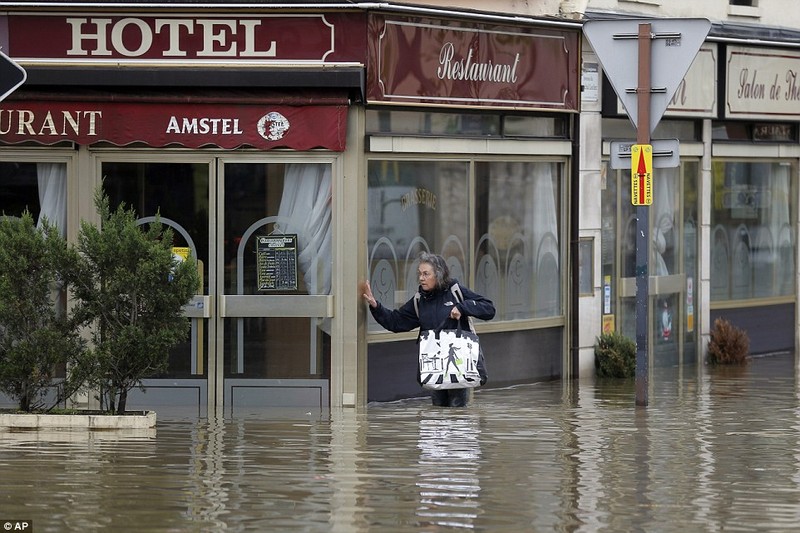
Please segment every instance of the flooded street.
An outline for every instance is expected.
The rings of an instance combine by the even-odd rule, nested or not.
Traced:
[[[467,530],[492,531],[649,531],[791,531],[800,523],[800,392],[792,355],[757,359],[744,369],[657,369],[651,381],[650,406],[634,407],[634,382],[553,382],[477,392],[469,410],[433,408],[426,399],[371,405],[364,410],[268,411],[234,419],[197,419],[160,411],[156,431],[136,434],[105,432],[0,432],[0,521],[29,520],[35,531],[302,531],[379,532]]]

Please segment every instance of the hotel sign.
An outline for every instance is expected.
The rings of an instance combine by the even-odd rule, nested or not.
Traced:
[[[389,18],[373,15],[368,20],[368,101],[399,104],[466,105],[577,111],[579,103],[579,31],[494,26],[435,20]]]
[[[161,63],[219,61],[239,63],[247,61],[301,63],[321,63],[363,60],[364,17],[341,14],[291,14],[250,16],[242,14],[196,16],[182,15],[134,16],[127,14],[57,14],[12,13],[0,17],[0,28],[6,26],[8,31],[4,49],[16,60],[28,63],[43,61],[75,62],[98,61]]]

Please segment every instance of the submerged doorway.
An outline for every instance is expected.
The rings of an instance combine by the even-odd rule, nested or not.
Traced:
[[[678,169],[657,169],[657,176],[654,180],[653,203],[649,208],[650,254],[648,263],[649,281],[649,315],[648,342],[650,366],[672,366],[696,362],[698,350],[696,329],[698,273],[698,207],[697,185],[699,177],[699,162],[684,161]],[[603,223],[602,278],[604,293],[603,312],[604,330],[613,329],[632,339],[636,339],[636,208],[631,204],[630,172],[606,169],[606,185],[602,194]]]
[[[197,406],[198,413],[223,412],[231,414],[266,406],[327,406],[329,402],[330,356],[330,321],[332,317],[331,272],[331,162],[290,159],[206,158],[158,161],[159,157],[138,156],[134,158],[107,157],[100,161],[100,174],[113,208],[121,202],[134,209],[143,225],[158,217],[175,231],[175,253],[195,256],[203,283],[186,311],[193,324],[186,341],[171,351],[167,373],[147,379],[145,393],[136,391],[128,402],[135,406]]]

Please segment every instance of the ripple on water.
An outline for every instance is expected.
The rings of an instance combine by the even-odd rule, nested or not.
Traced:
[[[631,381],[550,382],[477,392],[469,409],[440,409],[420,399],[321,413],[302,411],[265,411],[234,419],[160,418],[155,435],[113,437],[106,433],[45,435],[0,433],[0,517],[34,519],[35,531],[94,530],[133,531],[423,531],[469,529],[488,531],[648,531],[793,530],[800,520],[800,409],[793,357],[759,359],[739,371],[654,369],[648,408],[635,407]]]

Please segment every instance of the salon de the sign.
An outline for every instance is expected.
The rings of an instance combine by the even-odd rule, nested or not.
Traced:
[[[800,55],[797,51],[766,49],[750,47],[729,46],[727,52],[726,108],[725,113],[728,118],[740,118],[776,120],[782,119],[795,120],[800,116]]]

